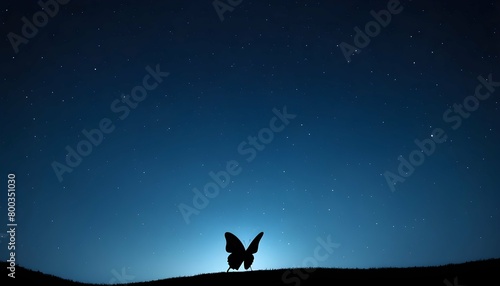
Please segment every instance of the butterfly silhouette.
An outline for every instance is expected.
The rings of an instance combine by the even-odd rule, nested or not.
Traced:
[[[241,241],[233,234],[229,232],[225,232],[226,244],[226,252],[231,253],[228,257],[228,261],[229,267],[227,273],[231,268],[237,270],[238,270],[242,263],[244,262],[245,269],[251,268],[254,258],[253,254],[258,251],[258,245],[264,233],[261,232],[255,237],[246,250],[245,249]]]

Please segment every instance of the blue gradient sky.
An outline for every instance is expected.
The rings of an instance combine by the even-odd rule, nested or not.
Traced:
[[[369,11],[387,9],[387,1],[349,1],[349,5],[324,1],[260,2],[244,0],[220,19],[211,1],[125,1],[72,1],[63,5],[31,39],[14,50],[7,36],[9,32],[21,35],[22,17],[30,18],[41,9],[36,2],[2,1],[1,26],[5,37],[1,47],[2,74],[0,159],[2,233],[0,247],[1,260],[7,260],[7,174],[16,174],[16,259],[21,266],[66,278],[86,282],[101,283],[129,281],[141,281],[227,270],[224,232],[232,232],[247,246],[260,231],[264,232],[252,269],[300,267],[312,259],[321,240],[339,244],[318,266],[350,268],[436,265],[500,257],[499,156],[499,92],[482,86],[480,93],[491,92],[464,117],[454,110],[454,104],[473,104],[479,76],[499,82],[499,6],[486,1],[472,2],[401,1],[402,10],[348,62],[339,46],[343,42],[354,45],[355,27],[364,28],[373,18]],[[107,132],[79,163],[58,178],[52,164],[66,164],[67,145],[74,149],[86,139],[82,130],[90,131],[104,124]],[[447,135],[411,174],[398,174],[399,156],[407,159],[416,148],[414,140],[429,140],[436,127]],[[227,161],[238,161],[239,174],[230,176],[227,186],[211,193],[200,210],[193,205],[194,188],[201,190],[214,179],[208,173],[227,170]],[[143,100],[127,105],[122,96],[148,88]],[[387,171],[404,178],[392,191],[386,180]],[[275,116],[285,108],[291,114],[287,125]],[[179,207],[183,204],[196,209],[187,219]],[[249,137],[260,137],[266,142],[257,148]],[[460,116],[460,128],[452,129]]]

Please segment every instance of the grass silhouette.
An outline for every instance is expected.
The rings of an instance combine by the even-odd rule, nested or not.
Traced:
[[[500,259],[489,259],[457,264],[450,264],[441,266],[423,267],[353,269],[335,268],[301,268],[281,269],[210,273],[192,276],[180,277],[144,282],[137,282],[118,285],[150,286],[187,286],[210,285],[287,285],[296,286],[319,285],[399,285],[416,285],[420,286],[435,285],[455,286],[500,285]],[[24,282],[30,285],[63,285],[67,286],[80,285],[110,285],[108,284],[88,284],[62,279],[58,277],[16,266],[16,279],[7,277],[7,271],[3,270],[5,277],[1,280],[10,279],[8,285],[19,285]],[[2,261],[1,265],[3,269],[7,268],[8,264]]]

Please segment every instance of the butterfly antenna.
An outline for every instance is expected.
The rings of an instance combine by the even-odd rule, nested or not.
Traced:
[[[251,241],[251,239],[248,239],[248,243],[245,243],[245,249],[250,245]]]

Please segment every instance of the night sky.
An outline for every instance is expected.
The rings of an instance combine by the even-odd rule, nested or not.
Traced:
[[[496,1],[255,1],[244,0],[190,1],[50,1],[22,1],[1,2],[1,106],[0,169],[2,230],[0,248],[1,260],[8,260],[8,174],[15,174],[15,251],[16,265],[81,282],[104,283],[136,282],[228,270],[224,233],[233,232],[246,247],[259,232],[264,232],[252,266],[253,270],[311,266],[350,268],[429,266],[500,257],[500,180],[498,174],[500,135],[500,3]]]

